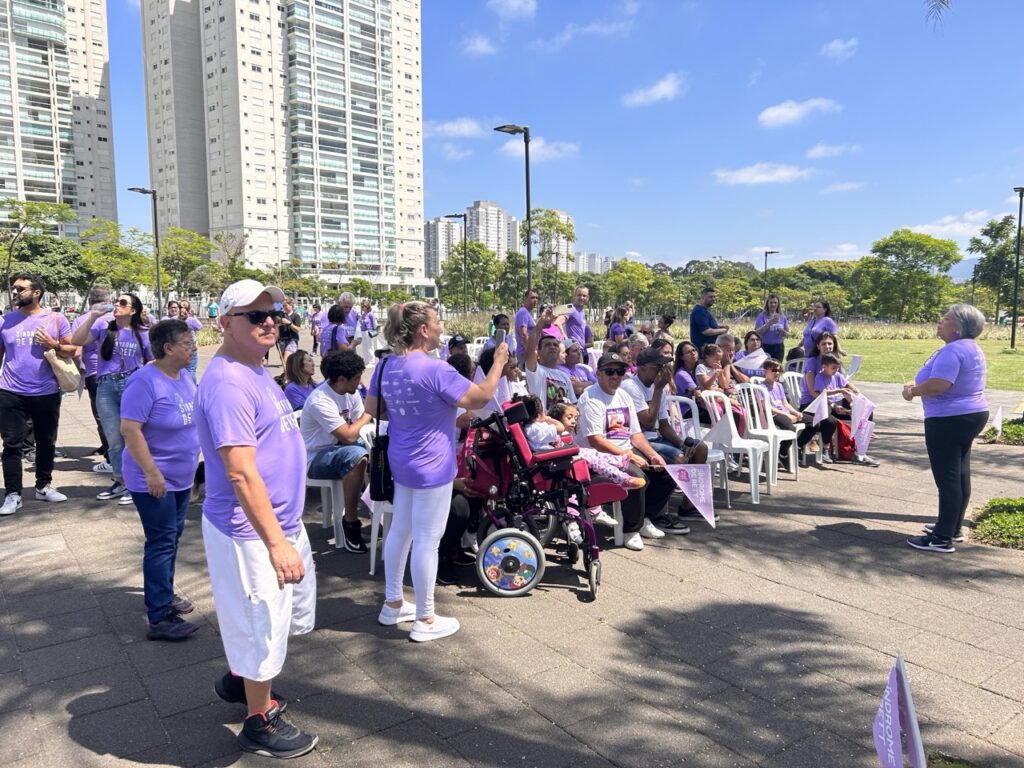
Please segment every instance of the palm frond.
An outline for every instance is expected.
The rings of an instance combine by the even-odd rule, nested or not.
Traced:
[[[942,20],[944,12],[950,8],[952,0],[925,0],[926,17],[934,25],[938,25]]]

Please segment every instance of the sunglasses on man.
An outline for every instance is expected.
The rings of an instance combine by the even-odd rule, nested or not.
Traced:
[[[605,375],[613,377],[623,377],[626,373],[626,368],[605,368],[601,370]]]
[[[268,318],[272,318],[276,321],[287,316],[283,311],[277,310],[266,311],[257,310],[233,313],[226,316],[233,317],[245,316],[252,325],[262,325]]]

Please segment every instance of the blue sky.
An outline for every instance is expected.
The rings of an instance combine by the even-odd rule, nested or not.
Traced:
[[[923,0],[759,3],[731,0],[672,2],[665,0],[424,0],[423,5],[424,178],[426,218],[461,211],[475,199],[493,199],[519,217],[524,212],[522,141],[490,130],[505,122],[531,125],[532,205],[561,208],[576,216],[577,249],[676,265],[717,255],[762,263],[764,249],[781,250],[772,263],[782,266],[814,258],[855,258],[868,252],[873,241],[904,225],[965,244],[987,219],[1016,211],[1012,187],[1024,184],[1024,108],[1019,61],[1003,32],[1024,22],[1024,5],[1017,0],[955,1],[938,28],[926,20]],[[109,0],[115,144],[119,188],[147,183],[139,11],[130,0]],[[118,208],[123,223],[149,229],[147,199],[121,191]]]

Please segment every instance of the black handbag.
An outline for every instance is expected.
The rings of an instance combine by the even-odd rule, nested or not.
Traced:
[[[380,429],[381,411],[383,399],[382,384],[382,374],[388,358],[379,361],[379,370],[377,374],[377,391],[376,426],[374,439],[370,454],[369,466],[370,480],[370,499],[376,502],[393,502],[394,494],[394,481],[388,456],[389,434],[380,435]]]

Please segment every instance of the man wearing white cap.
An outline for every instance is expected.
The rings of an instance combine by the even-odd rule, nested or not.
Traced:
[[[200,381],[194,413],[206,466],[206,495],[203,507],[203,536],[218,621],[230,671],[214,683],[217,694],[226,701],[247,704],[248,712],[238,739],[242,750],[273,757],[295,757],[313,750],[318,738],[293,726],[281,715],[288,703],[270,689],[273,678],[280,673],[285,660],[289,635],[309,633],[314,627],[316,586],[310,546],[301,519],[305,494],[306,451],[293,410],[279,386],[262,366],[264,354],[276,344],[281,313],[273,307],[285,297],[277,286],[265,286],[254,280],[242,280],[227,287],[219,304],[223,342]]]

